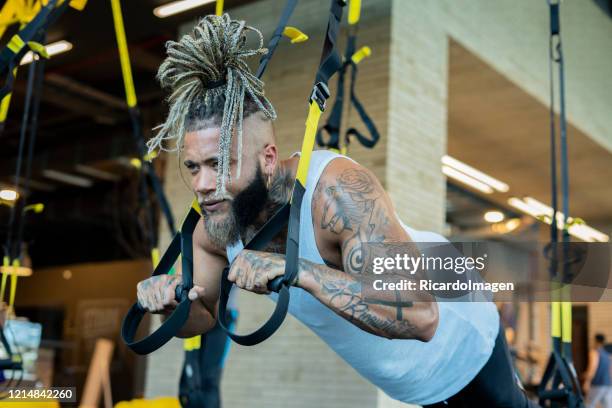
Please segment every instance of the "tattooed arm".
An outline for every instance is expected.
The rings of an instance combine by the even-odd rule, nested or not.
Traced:
[[[298,285],[306,290],[342,317],[370,333],[389,338],[417,339],[427,341],[433,337],[438,321],[438,309],[434,299],[429,294],[415,291],[373,291],[373,281],[382,277],[368,273],[361,244],[378,242],[388,252],[385,256],[392,256],[400,252],[407,253],[415,251],[416,247],[396,217],[391,201],[378,181],[369,171],[355,163],[347,160],[337,159],[330,163],[319,181],[313,196],[313,221],[318,246],[324,258],[336,264],[342,264],[342,270],[301,260]],[[417,275],[403,275],[396,271],[387,271],[383,276],[386,283],[403,279],[416,279]]]

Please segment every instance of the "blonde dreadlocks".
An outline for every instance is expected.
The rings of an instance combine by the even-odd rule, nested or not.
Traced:
[[[157,77],[162,87],[171,91],[168,98],[169,110],[166,122],[156,128],[159,132],[146,143],[150,152],[158,149],[166,151],[176,151],[180,149],[186,132],[197,130],[212,124],[220,126],[220,134],[216,194],[226,194],[226,183],[230,178],[230,156],[233,134],[236,129],[238,150],[237,155],[237,173],[236,178],[240,176],[242,150],[242,122],[244,118],[260,110],[270,121],[276,119],[276,113],[271,103],[264,95],[264,83],[250,72],[246,58],[267,53],[267,49],[263,47],[263,36],[259,30],[246,25],[244,21],[231,20],[228,14],[220,16],[208,15],[198,22],[190,35],[185,35],[178,42],[170,41],[166,43],[167,57],[160,66]],[[257,34],[259,46],[253,49],[247,48],[247,33],[250,31]],[[169,149],[166,145],[169,140],[175,140],[175,146]]]

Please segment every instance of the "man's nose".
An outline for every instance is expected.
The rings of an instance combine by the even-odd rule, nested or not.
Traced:
[[[209,171],[201,170],[196,176],[194,180],[194,188],[195,192],[201,194],[205,196],[212,192],[216,190],[216,176],[215,172]]]

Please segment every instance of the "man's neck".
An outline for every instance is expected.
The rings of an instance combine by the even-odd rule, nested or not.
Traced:
[[[280,162],[272,176],[270,181],[270,185],[268,191],[268,198],[264,209],[254,224],[248,227],[242,235],[242,239],[244,243],[249,242],[260,228],[285,204],[289,201],[294,183],[295,177],[296,166],[293,159],[290,159]],[[271,245],[275,247],[281,244],[284,249],[284,234],[279,234]]]

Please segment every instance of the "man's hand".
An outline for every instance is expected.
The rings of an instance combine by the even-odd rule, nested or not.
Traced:
[[[228,280],[235,283],[238,287],[254,293],[263,294],[271,293],[267,287],[268,282],[279,276],[284,275],[285,263],[285,259],[284,255],[270,253],[250,250],[242,250],[233,263],[228,275]]]
[[[584,396],[585,394],[585,396],[589,393],[590,389],[590,381],[586,381],[583,383],[582,390]]]
[[[137,296],[139,304],[152,313],[167,313],[173,310],[178,304],[175,299],[175,289],[177,285],[181,283],[181,276],[163,274],[163,275],[154,276],[138,283],[137,288]]]

